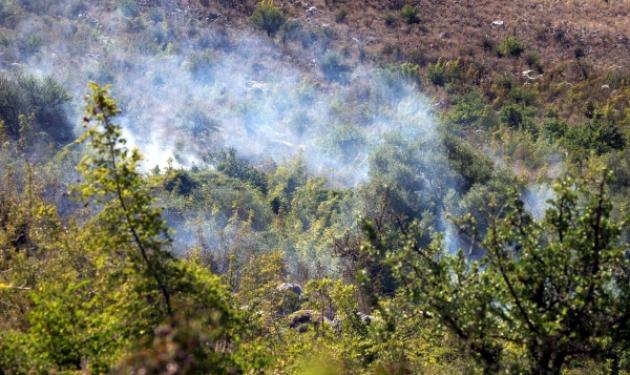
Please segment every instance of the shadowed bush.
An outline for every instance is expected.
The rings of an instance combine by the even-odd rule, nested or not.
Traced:
[[[412,24],[419,23],[420,21],[417,8],[411,5],[405,5],[401,10],[400,14],[401,14],[402,19],[408,24]]]
[[[64,106],[71,98],[61,86],[51,78],[39,79],[21,75],[16,78],[5,75],[0,75],[0,117],[5,123],[7,135],[16,140],[20,133],[20,115],[32,115],[34,121],[32,130],[39,133],[43,132],[57,144],[69,143],[74,137],[72,126],[67,119]]]
[[[524,44],[514,37],[508,35],[497,47],[497,54],[502,57],[519,57],[525,50]]]
[[[263,0],[258,4],[251,17],[253,23],[260,28],[266,31],[269,36],[274,36],[276,33],[286,21],[286,18],[281,9],[275,6],[272,0]]]

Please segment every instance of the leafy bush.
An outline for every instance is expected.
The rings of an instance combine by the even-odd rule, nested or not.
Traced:
[[[281,9],[275,6],[272,0],[262,0],[257,6],[251,17],[253,23],[260,28],[266,31],[269,36],[274,36],[276,33],[286,21],[286,18]]]
[[[515,129],[520,129],[524,123],[525,119],[525,115],[522,106],[514,104],[510,104],[501,108],[500,113],[500,117],[501,123]]]
[[[616,69],[618,70],[613,70],[607,73],[606,78],[606,83],[613,89],[618,89],[622,87],[630,86],[630,69]]]
[[[421,47],[417,47],[407,53],[407,60],[411,62],[420,66],[424,66],[427,62],[427,58],[425,49]]]
[[[444,60],[440,58],[437,62],[428,66],[426,73],[426,78],[432,83],[437,86],[443,86],[447,83],[461,78],[461,73],[460,60]]]
[[[52,140],[58,143],[69,143],[74,137],[72,127],[67,118],[64,106],[71,98],[61,86],[51,78],[46,78],[41,80],[27,76],[10,77],[5,75],[0,75],[0,118],[5,122],[7,134],[16,140],[19,136],[20,130],[20,115],[33,115],[34,125],[33,131],[46,133]]]
[[[542,135],[548,142],[552,142],[557,140],[563,138],[567,132],[568,128],[567,123],[558,119],[549,119],[544,122],[542,130]]]
[[[0,46],[5,47],[6,47],[10,46],[13,42],[14,41],[14,37],[4,32],[0,32]]]
[[[192,177],[190,173],[184,170],[174,170],[169,172],[169,173],[164,181],[164,187],[167,191],[176,193],[180,195],[188,195],[192,193],[194,189],[198,186],[198,182]]]
[[[579,153],[585,150],[591,150],[600,155],[604,154],[613,150],[620,150],[625,148],[626,140],[618,127],[611,120],[595,116],[595,118],[582,125],[570,128],[566,136],[566,141],[569,148]]]
[[[624,283],[630,270],[625,243],[620,237],[622,223],[613,219],[611,202],[606,187],[606,178],[589,177],[582,179],[565,178],[554,187],[555,199],[550,201],[544,217],[540,222],[533,220],[516,194],[510,194],[507,203],[499,206],[495,200],[487,201],[485,210],[494,216],[483,242],[484,254],[480,262],[470,262],[463,253],[449,254],[438,245],[433,249],[411,245],[398,255],[397,279],[417,311],[425,306],[438,322],[456,335],[466,337],[468,348],[481,354],[474,356],[487,374],[497,374],[510,367],[509,346],[518,345],[519,368],[530,374],[554,373],[559,374],[576,361],[573,357],[564,355],[566,348],[578,347],[582,350],[605,354],[610,350],[617,350],[616,340],[623,340],[619,345],[620,353],[627,352],[626,336],[629,332],[616,323],[620,317],[627,316],[626,306],[630,301],[630,294]],[[608,337],[611,344],[594,340],[600,337]],[[474,238],[477,230],[464,230]],[[470,215],[471,226],[476,228],[475,219]],[[502,333],[511,337],[504,341]],[[505,326],[517,327],[506,331]],[[560,308],[557,301],[565,301]],[[595,184],[599,189],[588,189]]]
[[[165,16],[164,15],[163,11],[159,8],[157,7],[153,7],[155,8],[150,8],[148,13],[149,19],[151,19],[154,23],[158,23],[163,21]]]
[[[87,11],[87,7],[85,3],[84,3],[80,0],[70,0],[72,1],[68,1],[64,12],[66,16],[70,18],[74,18],[78,16],[78,15]]]
[[[188,69],[193,77],[197,80],[206,83],[212,83],[214,80],[213,69],[216,63],[217,58],[215,53],[209,49],[208,51],[196,54],[195,54],[190,58],[190,62],[188,66]]]
[[[360,147],[364,145],[366,141],[361,133],[355,126],[347,124],[334,126],[332,130],[331,142],[327,145],[330,151],[334,155],[340,155],[348,160],[356,157],[357,153],[360,149]]]
[[[400,64],[388,64],[380,67],[379,74],[388,85],[393,88],[400,88],[400,84],[407,82],[413,84],[419,84],[420,68],[417,64],[407,62]]]
[[[527,106],[531,106],[537,104],[538,98],[538,94],[534,89],[527,86],[513,86],[507,94],[508,99],[515,103],[520,104]]]
[[[0,4],[0,23],[6,27],[10,27],[18,22],[20,13],[20,7],[13,2],[7,1],[2,1]]]
[[[494,112],[487,103],[484,96],[476,92],[472,91],[471,92],[459,98],[446,117],[448,122],[452,124],[464,127],[472,126],[475,127],[490,128],[497,125],[497,121]]]
[[[16,2],[24,9],[30,12],[38,14],[45,14],[46,10],[51,8],[57,2],[48,0],[20,0]],[[3,3],[16,3],[13,1],[3,1]]]
[[[495,49],[495,41],[488,36],[489,35],[484,35],[482,38],[482,46],[485,52],[491,51]]]
[[[507,74],[502,74],[497,77],[496,78],[495,83],[497,88],[504,91],[509,92],[515,85],[511,75]]]
[[[525,60],[529,67],[530,67],[536,70],[537,72],[542,73],[544,70],[544,68],[540,60],[540,59],[539,55],[533,52],[530,52],[532,53],[528,53],[525,57]]]
[[[39,51],[43,44],[43,40],[42,37],[36,34],[31,34],[22,39],[18,39],[18,46],[22,54],[28,55],[32,55]]]
[[[244,182],[248,183],[253,187],[259,189],[262,193],[267,193],[267,183],[266,176],[244,161],[237,159],[236,154],[234,150],[230,150],[222,155],[217,167],[219,171],[230,177],[236,178]]]
[[[497,47],[497,54],[502,57],[508,56],[513,57],[519,57],[525,50],[524,44],[514,37],[508,35]]]
[[[401,9],[400,14],[403,20],[408,24],[412,24],[419,23],[420,21],[417,8],[411,5],[407,4]]]
[[[347,16],[347,11],[345,10],[341,10],[336,14],[335,19],[337,23],[342,23],[346,20]]]
[[[303,25],[297,20],[289,20],[284,23],[280,29],[279,34],[281,40],[284,44],[288,41],[295,41],[300,42],[303,47],[305,48],[310,46],[316,42],[317,37],[315,33],[309,30],[304,30]]]
[[[337,53],[331,52],[324,56],[320,66],[320,69],[327,79],[332,81],[343,82],[347,82],[347,75],[349,72],[349,67],[343,63],[341,58]]]
[[[460,186],[463,191],[468,191],[474,184],[486,184],[492,175],[494,166],[491,160],[483,155],[476,152],[474,148],[455,136],[450,135],[444,138],[444,143],[447,153],[449,164],[454,171],[456,171],[461,181]]]
[[[137,4],[135,0],[121,0],[119,5],[119,9],[122,14],[126,17],[131,18],[137,17],[139,14],[139,9]]]
[[[396,18],[393,13],[389,13],[384,16],[384,22],[386,26],[390,27],[394,25],[396,20]]]

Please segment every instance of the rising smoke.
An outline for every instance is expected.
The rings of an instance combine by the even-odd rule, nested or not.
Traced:
[[[243,30],[207,29],[207,25],[187,26],[192,37],[181,39],[173,35],[170,42],[155,42],[180,28],[181,17],[168,21],[160,17],[135,26],[119,11],[108,12],[98,7],[86,7],[69,26],[64,19],[46,29],[40,18],[27,19],[18,26],[20,32],[54,36],[35,54],[25,58],[24,71],[40,76],[52,76],[66,87],[75,99],[74,117],[80,116],[85,83],[90,80],[113,84],[113,92],[124,110],[124,116],[120,120],[129,141],[140,149],[146,160],[146,167],[173,165],[187,167],[212,164],[212,156],[222,149],[234,148],[240,156],[256,163],[271,158],[276,164],[300,155],[312,173],[328,177],[334,185],[351,187],[367,180],[369,154],[383,141],[385,133],[400,132],[406,138],[436,138],[435,123],[429,113],[430,107],[418,91],[402,82],[393,83],[377,68],[364,64],[351,69],[346,65],[328,67],[317,43],[306,55],[316,57],[314,67],[306,69],[292,62],[273,41]],[[327,82],[319,70],[329,73],[330,69],[338,70],[334,76],[347,78],[347,83]],[[154,47],[142,46],[146,34],[153,38]]]
[[[189,168],[195,166],[213,168],[218,154],[229,148],[255,165],[282,164],[299,157],[312,175],[325,177],[331,186],[343,188],[357,188],[374,178],[389,174],[393,183],[406,184],[417,207],[431,207],[449,250],[456,251],[461,242],[456,229],[446,218],[444,200],[449,190],[456,189],[442,146],[441,133],[432,115],[432,107],[416,86],[395,71],[363,63],[351,68],[342,55],[329,50],[328,33],[294,33],[284,38],[303,47],[299,55],[289,52],[282,44],[243,27],[199,23],[188,12],[170,3],[167,7],[148,9],[148,17],[136,17],[127,10],[100,5],[96,2],[67,2],[48,3],[47,14],[32,14],[15,25],[18,38],[32,41],[31,49],[17,43],[5,55],[5,67],[42,77],[50,76],[62,83],[74,99],[69,114],[78,125],[87,81],[110,83],[123,111],[120,121],[126,138],[145,156],[144,168],[171,166]],[[196,232],[203,232],[214,248],[226,248],[235,236],[223,232],[230,218],[195,213],[170,222],[179,229],[178,242],[189,248]],[[384,150],[401,165],[388,164],[374,153]],[[252,236],[251,247],[261,239]]]

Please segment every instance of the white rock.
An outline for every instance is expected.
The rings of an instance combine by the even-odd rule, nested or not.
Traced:
[[[543,77],[543,74],[541,74],[534,76],[531,75],[534,71],[530,69],[531,70],[526,70],[522,72],[522,75],[526,77],[529,80],[535,80],[539,79]]]

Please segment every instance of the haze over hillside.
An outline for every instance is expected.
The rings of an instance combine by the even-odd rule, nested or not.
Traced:
[[[0,374],[114,373],[119,374],[630,374],[630,215],[630,1],[545,1],[261,0],[0,0]]]

